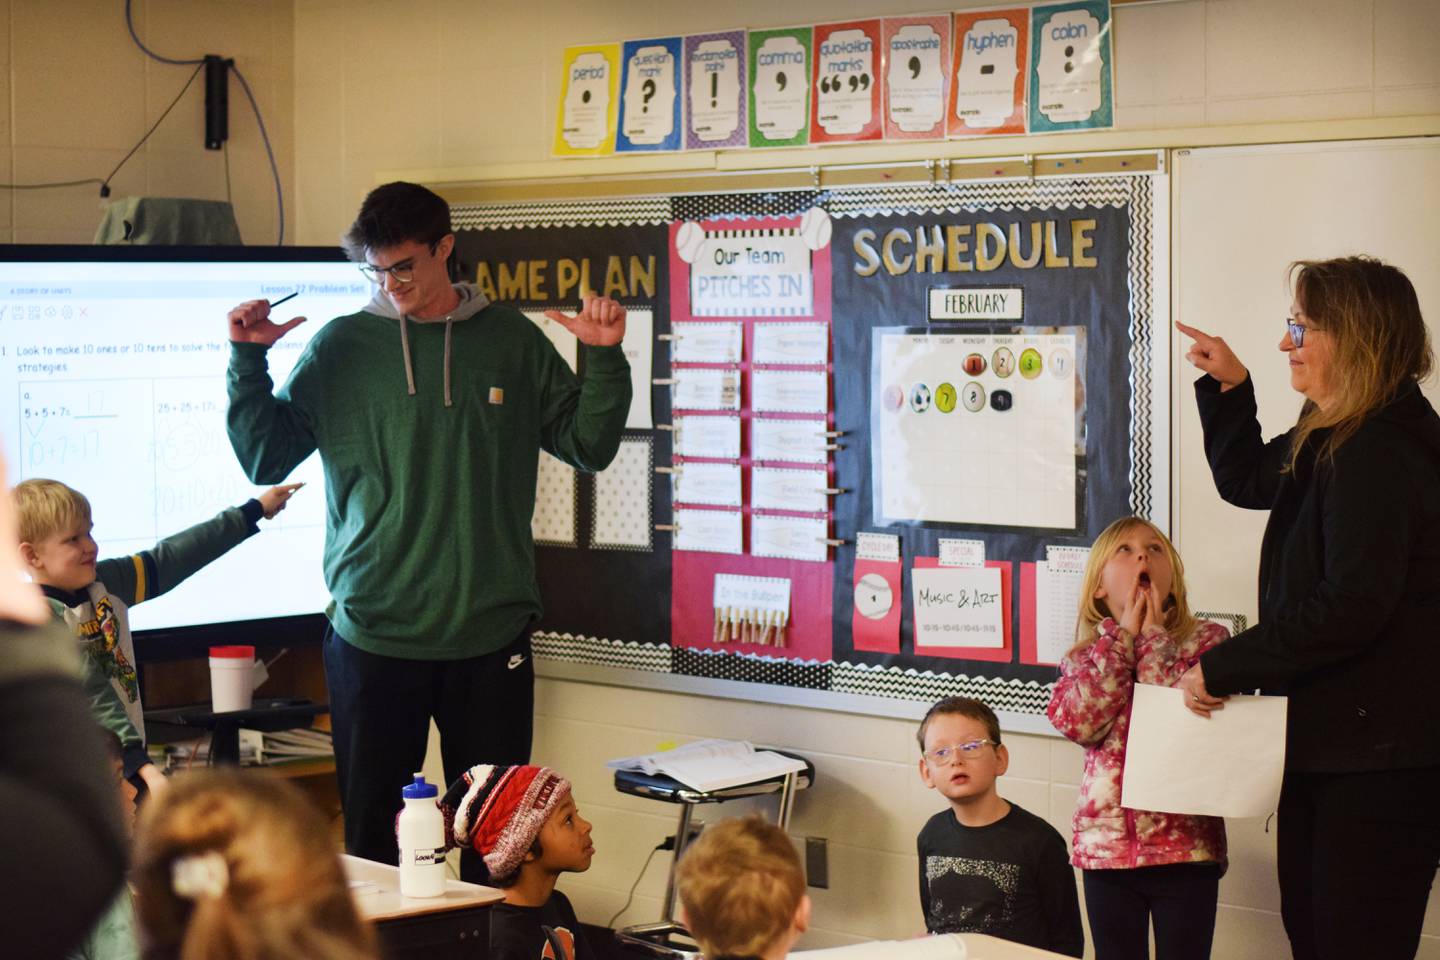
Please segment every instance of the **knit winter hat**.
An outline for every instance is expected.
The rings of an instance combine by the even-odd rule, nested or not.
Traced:
[[[504,879],[518,870],[533,842],[550,816],[571,792],[571,782],[548,768],[533,766],[500,766],[481,764],[472,767],[449,787],[440,805],[447,822],[447,841],[457,847],[469,846],[481,855],[491,878]]]

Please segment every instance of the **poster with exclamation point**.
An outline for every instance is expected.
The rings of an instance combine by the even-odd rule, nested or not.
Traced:
[[[687,132],[686,149],[709,149],[746,146],[747,135],[746,122],[745,31],[727,32],[686,36],[684,43]]]
[[[748,34],[748,60],[750,81],[749,110],[749,146],[754,147],[794,146],[807,144],[809,132],[809,102],[812,44],[812,29],[805,27],[752,31]]]

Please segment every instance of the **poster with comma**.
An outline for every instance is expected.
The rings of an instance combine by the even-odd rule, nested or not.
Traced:
[[[751,79],[749,94],[749,146],[754,147],[796,146],[809,143],[809,104],[812,45],[812,29],[805,27],[752,31],[748,35],[749,75]]]

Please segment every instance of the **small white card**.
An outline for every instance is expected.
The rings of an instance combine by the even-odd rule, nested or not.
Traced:
[[[562,325],[548,318],[543,310],[528,310],[522,312],[546,335],[573,373],[578,370],[578,338]]]
[[[1064,574],[1068,573],[1083,574],[1087,563],[1090,551],[1088,547],[1046,545],[1047,562],[1051,572],[1057,574]]]
[[[828,411],[828,374],[822,370],[753,370],[752,375],[752,408],[756,411],[807,413],[824,413]]]
[[[743,325],[738,322],[727,321],[723,322],[676,322],[671,326],[675,338],[671,343],[671,356],[673,361],[683,362],[736,364],[741,361]]]
[[[751,514],[751,555],[823,562],[827,560],[828,519],[824,517],[815,518]]]
[[[715,609],[733,608],[737,610],[769,612],[788,615],[790,608],[791,580],[787,578],[775,578],[722,574],[717,574],[715,578],[713,605]]]
[[[993,568],[916,568],[911,571],[916,647],[961,647],[1000,648],[1004,646],[1001,570]]]
[[[828,510],[829,504],[825,493],[827,474],[821,470],[784,469],[756,466],[751,469],[751,504],[754,508],[822,513]]]
[[[900,561],[900,539],[898,535],[885,534],[872,532],[859,532],[857,536],[856,551],[857,558],[879,562],[890,562],[895,563]]]
[[[653,425],[652,405],[653,313],[649,308],[630,307],[626,313],[626,328],[622,343],[622,349],[629,363],[632,386],[632,400],[626,424],[627,429],[651,429]]]
[[[743,554],[742,517],[740,511],[688,509],[682,507],[674,510],[673,514],[676,527],[673,543],[674,550]]]
[[[939,564],[943,567],[966,567],[970,568],[985,567],[985,544],[982,540],[940,538],[938,542],[939,552]]]
[[[674,454],[683,457],[701,457],[719,459],[738,459],[740,455],[740,418],[735,415],[711,416],[682,416],[674,416]]]
[[[758,322],[754,325],[754,350],[753,361],[758,364],[824,364],[828,361],[829,325],[818,323]]]
[[[824,436],[827,426],[824,420],[782,420],[754,418],[750,422],[750,455],[754,461],[781,461],[823,464],[827,462],[829,440]]]
[[[672,375],[675,380],[673,387],[672,404],[675,409],[723,410],[738,410],[740,398],[740,373],[739,369],[683,368],[674,370]]]
[[[675,464],[672,476],[674,502],[679,503],[740,507],[742,503],[740,466],[736,463],[710,463],[693,461]]]

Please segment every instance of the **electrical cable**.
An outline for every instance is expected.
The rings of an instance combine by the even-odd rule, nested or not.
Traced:
[[[155,53],[145,46],[136,33],[133,21],[132,4],[133,0],[126,0],[125,7],[125,17],[128,30],[137,47],[148,56],[160,62],[175,65],[186,65],[203,64],[205,59],[176,59],[164,57]]]
[[[624,904],[607,922],[607,928],[614,929],[614,925],[617,919],[627,911],[633,902],[634,896],[639,884],[643,878],[656,853],[663,849],[673,849],[673,846],[667,848],[665,842],[653,848],[650,853],[630,889]]]
[[[111,180],[128,161],[150,137],[178,103],[204,68],[203,60],[189,78],[184,86],[157,120],[108,175],[101,184],[101,197],[109,196],[109,184]]]
[[[276,191],[278,232],[276,245],[284,245],[285,222],[282,185],[273,149],[258,104],[250,86],[237,66],[230,60],[226,65],[239,81],[250,103],[258,125],[271,169]],[[139,49],[148,56],[159,62],[175,65],[199,65],[203,68],[206,59],[175,59],[162,56],[147,48],[140,39],[134,28],[132,6],[134,0],[126,0],[125,10],[126,22],[130,35]],[[228,193],[228,170],[227,166],[227,197]]]

